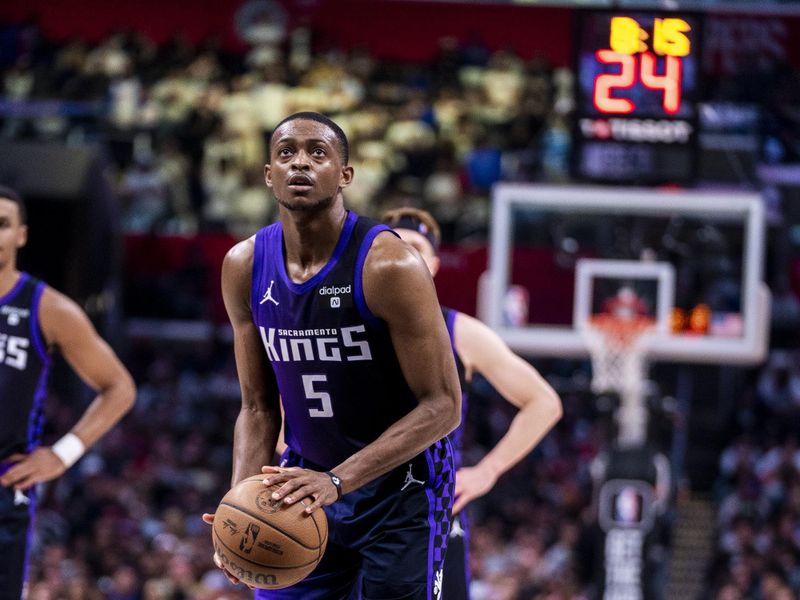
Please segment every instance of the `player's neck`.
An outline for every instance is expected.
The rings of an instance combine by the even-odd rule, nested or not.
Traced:
[[[285,211],[281,216],[287,265],[290,269],[290,277],[294,278],[294,270],[304,271],[326,263],[331,257],[339,239],[347,213],[341,201],[338,201],[328,210],[318,213],[293,212]],[[308,277],[313,276],[312,272]]]
[[[0,269],[0,297],[4,296],[11,291],[18,281],[21,273],[15,268],[8,266],[8,267]]]

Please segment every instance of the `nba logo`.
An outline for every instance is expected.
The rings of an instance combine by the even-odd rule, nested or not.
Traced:
[[[331,308],[339,308],[340,306],[340,297],[331,297],[330,300],[330,304]]]
[[[619,524],[628,525],[634,525],[639,523],[642,519],[641,511],[642,509],[642,498],[633,487],[625,487],[618,493],[615,503],[614,518]]]

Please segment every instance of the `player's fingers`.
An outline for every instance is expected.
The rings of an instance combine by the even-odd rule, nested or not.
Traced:
[[[15,453],[5,459],[4,462],[9,463],[14,463],[19,462],[25,459],[28,455],[23,453]]]
[[[224,574],[227,578],[233,585],[237,585],[241,583],[242,582],[223,567],[225,566],[221,566],[219,567],[223,572]]]
[[[271,473],[263,479],[264,485],[269,486],[287,481],[293,478],[289,474],[285,473]]]
[[[35,476],[30,475],[18,481],[14,485],[14,489],[20,491],[26,491],[36,484],[38,480]]]
[[[223,571],[224,575],[235,585],[241,582],[227,570],[224,566],[220,559],[218,554],[215,552],[213,555],[213,562],[219,569]]]
[[[303,476],[307,472],[303,469],[292,467],[293,468],[285,469],[279,468],[275,473],[271,473],[262,481],[267,485],[271,485],[291,480],[295,478]]]
[[[209,524],[213,524],[214,522],[215,514],[205,513],[202,515],[202,519],[205,523]]]
[[[307,497],[311,497],[318,496],[320,491],[318,486],[308,483],[297,486],[294,490],[289,492],[283,499],[284,503],[288,504],[292,504]]]
[[[287,481],[277,490],[272,494],[272,498],[276,500],[285,499],[289,494],[293,494],[297,489],[304,486],[304,481],[297,479],[292,479]]]
[[[312,503],[307,506],[304,510],[305,513],[310,514],[317,510],[325,505],[325,494],[318,494],[316,498]]]
[[[0,480],[4,486],[9,487],[17,485],[20,481],[28,476],[31,472],[31,468],[25,461],[8,470]]]
[[[263,473],[277,473],[282,472],[283,468],[278,466],[265,465],[267,466],[262,466],[261,471]]]
[[[457,496],[452,510],[452,514],[455,515],[461,512],[462,509],[470,502],[471,498],[465,494],[462,494]]]

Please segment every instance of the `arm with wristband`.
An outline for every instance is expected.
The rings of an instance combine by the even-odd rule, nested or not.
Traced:
[[[110,347],[98,334],[83,310],[68,297],[47,286],[43,292],[39,309],[39,320],[47,345],[58,349],[82,381],[97,392],[96,397],[72,429],[62,437],[51,447],[40,447],[27,454],[14,454],[7,459],[15,465],[0,477],[0,485],[24,491],[40,482],[52,480],[64,473],[103,435],[117,423],[134,404],[135,388],[132,378]]]

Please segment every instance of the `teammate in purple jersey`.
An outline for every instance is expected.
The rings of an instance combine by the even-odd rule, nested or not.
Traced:
[[[466,414],[470,381],[474,373],[479,373],[509,402],[520,408],[509,429],[493,449],[475,466],[463,466],[460,461],[463,426],[458,427],[450,436],[454,443],[456,456],[456,479],[454,513],[444,571],[442,600],[463,600],[469,598],[468,526],[463,510],[470,502],[491,490],[498,478],[528,454],[561,417],[562,407],[558,395],[531,365],[513,353],[491,329],[473,317],[451,309],[443,308],[462,380],[464,395],[462,413]],[[383,215],[383,222],[393,227],[403,240],[419,252],[434,278],[439,269],[438,249],[440,241],[440,226],[428,212],[410,207],[392,210]]]
[[[460,389],[449,338],[430,274],[421,258],[385,226],[346,210],[341,192],[353,179],[346,136],[333,121],[317,113],[296,113],[279,124],[271,136],[270,163],[265,168],[266,183],[278,200],[280,220],[230,250],[223,263],[222,286],[225,303],[234,331],[234,347],[242,394],[242,409],[235,425],[233,483],[263,471],[266,485],[283,484],[273,497],[290,504],[308,496],[314,499],[306,511],[324,509],[329,521],[329,543],[320,564],[306,579],[284,590],[258,590],[257,598],[327,599],[362,598],[432,599],[440,597],[443,559],[448,535],[454,483],[453,454],[447,435],[460,421]],[[270,466],[281,426],[281,400],[285,413],[285,438],[288,445],[280,467]]]
[[[35,484],[58,478],[129,410],[134,401],[135,389],[131,377],[109,346],[100,338],[84,312],[72,300],[17,268],[17,252],[28,241],[24,200],[13,190],[0,185],[0,543],[3,559],[0,563],[0,600],[18,600],[25,595],[28,544],[36,503]],[[57,348],[84,382],[99,393],[74,427],[51,447],[39,446],[48,374],[52,348]]]

